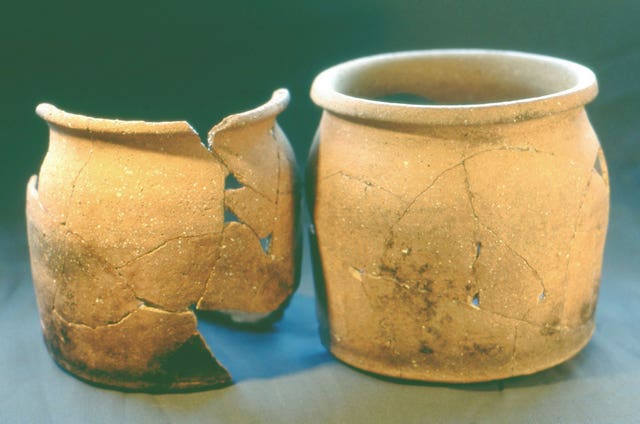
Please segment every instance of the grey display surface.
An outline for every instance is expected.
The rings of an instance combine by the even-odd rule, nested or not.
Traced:
[[[141,422],[245,423],[470,422],[569,423],[640,422],[640,284],[640,227],[637,204],[631,202],[613,203],[600,298],[596,314],[597,328],[593,339],[581,353],[566,363],[533,375],[486,383],[465,385],[427,384],[385,380],[356,370],[334,359],[322,346],[317,335],[312,276],[306,247],[304,257],[302,283],[282,321],[269,331],[255,332],[235,330],[201,320],[198,327],[214,353],[235,377],[235,384],[222,389],[186,394],[154,395],[122,392],[95,387],[78,380],[56,366],[47,353],[42,338],[30,275],[24,228],[15,222],[4,226],[0,242],[0,371],[3,383],[0,387],[0,423]]]

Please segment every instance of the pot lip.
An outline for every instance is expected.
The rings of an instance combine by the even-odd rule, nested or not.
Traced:
[[[414,50],[373,55],[355,59],[338,64],[323,71],[314,79],[310,92],[313,101],[325,110],[344,117],[358,120],[373,121],[409,125],[472,125],[476,124],[517,122],[541,117],[583,106],[595,98],[599,90],[595,74],[588,68],[575,62],[546,55],[507,50],[483,49],[434,49],[432,50]],[[434,58],[464,58],[475,57],[513,58],[529,60],[533,62],[551,64],[575,77],[576,82],[571,87],[545,95],[503,101],[469,104],[420,105],[367,99],[346,94],[336,88],[340,80],[350,73],[357,73],[372,66],[387,65],[400,60]]]
[[[236,127],[241,127],[249,124],[276,118],[281,113],[286,109],[290,101],[290,92],[285,88],[279,88],[273,92],[269,101],[251,110],[230,115],[221,120],[220,122],[212,127],[208,134],[209,142],[211,143],[216,133]]]
[[[166,134],[171,135],[181,134],[198,135],[197,131],[186,121],[157,121],[125,120],[105,118],[99,118],[67,112],[49,103],[41,103],[36,108],[36,113],[51,126],[63,129],[83,132],[120,135]],[[287,107],[290,97],[288,90],[283,87],[274,91],[270,99],[265,103],[247,111],[229,115],[213,127],[215,128],[223,124],[236,126],[243,125],[275,117]]]

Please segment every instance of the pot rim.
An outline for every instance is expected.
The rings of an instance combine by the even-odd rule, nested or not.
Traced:
[[[125,120],[93,117],[67,112],[49,103],[41,103],[36,108],[36,113],[51,126],[63,129],[91,133],[126,135],[156,134],[193,134],[198,135],[197,131],[186,121],[157,121]],[[265,103],[247,111],[234,114],[228,116],[213,127],[215,128],[221,126],[238,126],[273,118],[285,110],[290,100],[289,90],[281,88],[274,91],[270,99]]]
[[[596,76],[588,67],[567,60],[539,54],[505,50],[477,49],[439,49],[435,50],[419,50],[380,54],[351,60],[331,67],[321,72],[314,80],[310,93],[312,100],[325,110],[349,119],[383,122],[407,125],[472,125],[476,124],[517,122],[541,117],[583,106],[595,98],[598,92]],[[558,72],[558,77],[569,78],[570,82],[565,88],[541,95],[501,101],[494,101],[465,104],[437,104],[429,105],[382,101],[345,93],[342,86],[351,84],[365,73],[377,70],[402,62],[413,61],[435,62],[440,59],[468,60],[495,60],[510,61],[521,67],[510,70],[517,80],[520,71],[526,71],[526,65],[545,66],[552,72]]]

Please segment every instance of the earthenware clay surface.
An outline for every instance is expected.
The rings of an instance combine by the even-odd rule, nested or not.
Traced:
[[[277,319],[296,286],[295,224],[296,220],[295,160],[286,138],[274,119],[288,105],[288,91],[279,89],[268,103],[254,110],[228,117],[210,131],[207,149],[187,122],[154,123],[97,119],[69,114],[43,103],[36,111],[50,126],[50,146],[38,176],[32,176],[27,189],[27,216],[32,272],[45,340],[51,354],[62,367],[91,382],[133,390],[160,391],[188,390],[229,384],[230,376],[211,354],[197,330],[194,310],[214,311],[234,321],[253,322]]]
[[[548,57],[510,52],[466,50],[443,50],[381,55],[345,63],[322,73],[314,82],[311,98],[325,109],[311,155],[309,188],[317,247],[316,267],[324,277],[319,286],[325,345],[340,359],[359,368],[394,377],[447,382],[474,382],[532,373],[569,359],[586,344],[592,335],[608,215],[609,182],[604,156],[583,107],[598,92],[594,74],[580,65]],[[414,105],[384,102],[376,99],[395,93],[410,93],[428,98],[436,104]]]

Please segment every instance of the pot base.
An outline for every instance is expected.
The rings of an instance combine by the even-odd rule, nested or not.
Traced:
[[[343,345],[335,344],[331,346],[326,346],[333,356],[348,365],[362,371],[374,374],[381,377],[410,381],[458,384],[486,382],[534,374],[554,367],[570,360],[584,349],[591,339],[595,329],[593,320],[568,334],[563,332],[556,338],[565,340],[564,350],[554,351],[548,344],[538,343],[545,352],[526,352],[527,361],[521,361],[515,358],[510,364],[492,369],[475,366],[471,359],[468,367],[458,367],[461,361],[457,358],[452,361],[458,364],[457,368],[442,365],[429,368],[424,364],[420,366],[413,364],[408,359],[404,365],[399,360],[393,361],[390,357],[374,356],[367,352],[359,353],[349,349]]]
[[[174,366],[169,366],[157,373],[150,372],[143,376],[123,373],[106,372],[94,369],[90,369],[83,365],[69,361],[59,354],[45,337],[45,343],[53,359],[58,366],[75,377],[83,381],[99,387],[131,392],[160,393],[171,393],[199,391],[228,386],[233,382],[227,371],[208,355],[204,362],[193,355],[186,355],[191,357],[192,363],[185,361],[172,361]]]

